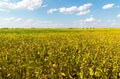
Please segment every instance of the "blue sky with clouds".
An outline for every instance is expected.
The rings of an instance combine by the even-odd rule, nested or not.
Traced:
[[[0,0],[0,27],[3,28],[24,28],[34,27],[39,28],[52,28],[50,27],[57,28],[67,28],[71,27],[75,28],[88,27],[120,27],[120,0]]]

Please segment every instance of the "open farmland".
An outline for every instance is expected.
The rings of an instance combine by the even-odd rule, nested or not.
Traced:
[[[0,29],[0,79],[119,79],[120,77],[120,29]]]

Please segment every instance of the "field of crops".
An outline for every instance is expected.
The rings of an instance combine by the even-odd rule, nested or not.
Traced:
[[[0,29],[0,79],[119,79],[120,77],[120,29]]]

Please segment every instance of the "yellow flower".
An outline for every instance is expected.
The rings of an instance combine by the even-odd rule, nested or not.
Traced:
[[[53,64],[53,67],[56,67],[56,64]]]
[[[89,72],[91,76],[94,75],[94,72],[92,68],[89,68]]]
[[[66,76],[65,73],[61,73],[62,76]]]

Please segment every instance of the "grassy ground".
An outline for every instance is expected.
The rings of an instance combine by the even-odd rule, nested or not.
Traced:
[[[0,29],[0,79],[119,79],[120,77],[120,29]]]

